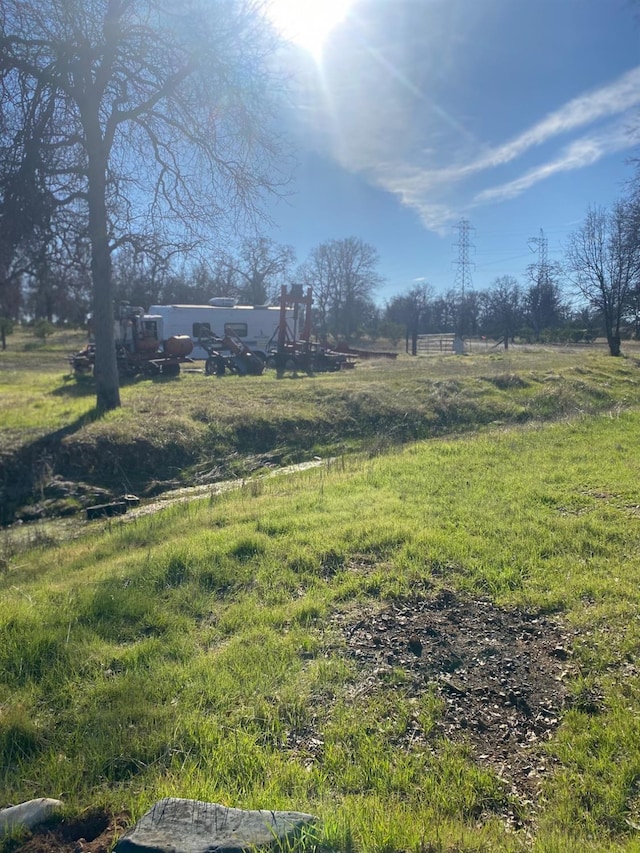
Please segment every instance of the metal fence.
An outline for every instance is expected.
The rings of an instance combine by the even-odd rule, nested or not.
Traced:
[[[416,352],[419,355],[436,354],[463,354],[466,350],[466,343],[461,337],[454,334],[426,334],[417,336],[417,341]]]

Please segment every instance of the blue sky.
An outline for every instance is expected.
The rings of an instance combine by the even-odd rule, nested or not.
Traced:
[[[356,236],[376,246],[380,256],[380,271],[388,283],[375,294],[380,302],[424,279],[440,291],[455,285],[458,232],[453,227],[464,217],[472,227],[473,286],[483,290],[499,275],[514,275],[524,282],[526,267],[536,259],[527,242],[544,230],[551,260],[560,260],[567,235],[580,223],[589,204],[608,204],[618,197],[634,171],[628,160],[640,153],[634,128],[640,128],[640,0],[352,0],[346,18],[330,33],[319,61],[298,46],[287,49],[284,61],[292,73],[290,132],[298,157],[290,197],[270,207],[272,238],[293,245],[301,262],[315,245],[329,239]]]

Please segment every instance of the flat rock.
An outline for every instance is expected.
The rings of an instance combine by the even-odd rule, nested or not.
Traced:
[[[21,827],[30,829],[49,818],[53,812],[61,808],[63,804],[60,800],[49,798],[38,798],[0,810],[0,838]]]
[[[236,853],[256,848],[289,847],[305,828],[311,827],[317,820],[314,816],[298,812],[259,810],[245,810],[225,807],[219,804],[176,798],[166,798],[156,803],[140,820],[136,825],[119,840],[115,847],[115,853],[211,853]]]

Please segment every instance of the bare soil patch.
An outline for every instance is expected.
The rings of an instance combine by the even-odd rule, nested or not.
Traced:
[[[417,719],[406,735],[407,744],[442,737],[470,744],[478,763],[492,768],[522,804],[534,805],[540,782],[551,769],[551,760],[543,748],[559,725],[562,711],[570,704],[567,682],[574,670],[571,661],[571,637],[549,616],[499,608],[489,601],[464,598],[449,590],[441,590],[434,598],[368,608],[355,623],[344,625],[349,653],[356,659],[361,676],[355,688],[357,695],[373,693],[391,681],[400,668],[405,676],[399,689],[410,697],[417,697],[428,690],[436,690],[443,702],[443,714],[435,729],[425,736]]]
[[[60,821],[52,820],[35,829],[33,834],[25,840],[8,843],[7,850],[13,850],[13,853],[109,853],[116,839],[124,833],[131,822],[131,817],[126,811],[112,816],[101,810],[93,810],[80,817],[64,819]]]

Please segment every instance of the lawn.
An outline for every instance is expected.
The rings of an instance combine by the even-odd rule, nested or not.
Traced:
[[[5,548],[0,579],[0,803],[47,795],[61,797],[74,814],[93,805],[138,816],[161,796],[195,797],[233,806],[306,810],[321,817],[318,847],[366,853],[499,850],[638,850],[640,755],[638,644],[639,493],[637,365],[633,358],[607,359],[597,354],[541,351],[358,366],[351,374],[278,381],[274,378],[206,380],[190,374],[173,384],[138,383],[125,390],[123,410],[82,430],[141,431],[155,410],[174,418],[178,398],[184,423],[197,434],[199,422],[239,436],[237,422],[272,415],[285,449],[283,422],[362,420],[363,428],[316,444],[343,451],[299,475],[249,479],[238,491],[204,497],[137,520],[88,524],[76,538],[54,537],[28,550]],[[400,411],[414,424],[396,444],[387,426]]]
[[[640,821],[639,531],[638,440],[640,425],[635,358],[609,359],[598,353],[542,350],[365,364],[344,375],[213,379],[190,373],[171,383],[138,382],[124,388],[122,409],[71,432],[71,447],[126,446],[132,436],[196,447],[195,469],[205,467],[212,427],[229,452],[290,458],[319,453],[325,461],[298,474],[266,476],[263,464],[233,492],[215,492],[147,516],[90,523],[72,519],[63,527],[28,526],[19,548],[11,530],[0,535],[0,804],[42,796],[60,797],[71,816],[95,807],[136,818],[162,796],[194,797],[238,807],[304,810],[320,816],[316,848],[367,853],[500,850],[512,851],[637,850]],[[89,397],[75,396],[71,415],[57,407],[67,388],[62,364],[40,371],[30,350],[0,372],[3,396],[11,385],[26,409],[14,435],[30,429],[43,435],[91,412]],[[37,390],[23,377],[37,374],[43,385]]]
[[[100,488],[119,496],[124,491],[148,496],[168,487],[185,486],[250,475],[275,466],[365,450],[371,452],[425,438],[510,424],[526,424],[632,406],[638,404],[638,361],[632,344],[627,358],[612,359],[598,349],[518,348],[507,352],[489,348],[464,356],[411,357],[401,354],[397,361],[378,360],[359,363],[354,370],[313,376],[288,374],[280,381],[272,370],[259,377],[206,377],[201,372],[185,371],[177,379],[135,380],[121,388],[122,407],[102,418],[95,418],[92,380],[77,382],[69,375],[66,354],[72,348],[69,333],[57,333],[43,348],[16,332],[9,340],[14,348],[0,355],[0,520],[6,522],[19,517],[32,518],[50,510],[51,491],[58,495],[57,479],[81,484],[71,499]]]

